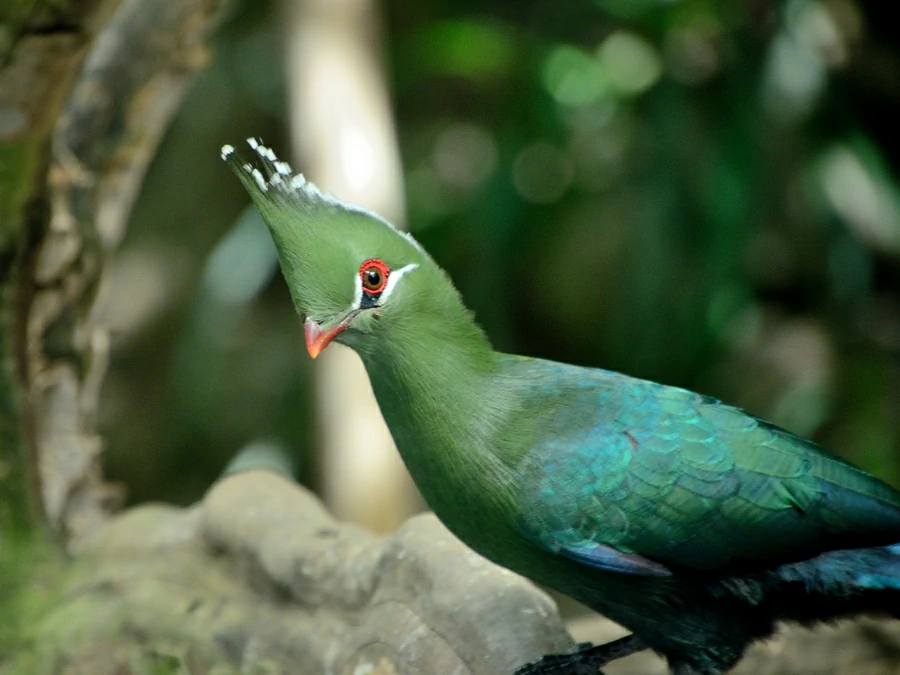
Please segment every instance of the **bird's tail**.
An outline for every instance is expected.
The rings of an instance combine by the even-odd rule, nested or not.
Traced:
[[[795,563],[782,566],[779,570],[779,576],[783,581],[804,583],[811,591],[817,591],[829,594],[836,591],[845,593],[857,590],[880,590],[891,589],[900,590],[900,543],[887,546],[859,549],[845,549],[826,552],[812,558]]]
[[[858,587],[866,589],[879,590],[893,589],[900,590],[900,543],[876,549],[867,549],[872,555],[871,566],[867,569],[858,571],[855,582]]]
[[[807,560],[782,566],[778,570],[778,576],[783,584],[776,595],[781,606],[778,613],[781,618],[807,623],[833,619],[851,615],[872,613],[900,618],[900,543],[882,547],[831,551]]]

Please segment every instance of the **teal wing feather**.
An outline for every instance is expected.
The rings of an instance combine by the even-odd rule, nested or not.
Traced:
[[[525,363],[535,384],[534,397],[544,411],[531,448],[520,458],[519,527],[528,539],[550,550],[599,568],[634,574],[665,574],[668,565],[712,570],[739,562],[785,562],[809,557],[826,550],[882,545],[900,541],[900,494],[868,474],[819,450],[814,444],[708,397],[614,373],[535,360]]]

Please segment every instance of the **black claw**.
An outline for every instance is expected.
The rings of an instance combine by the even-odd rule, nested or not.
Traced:
[[[576,646],[576,650],[567,654],[557,654],[547,655],[516,670],[514,675],[602,675],[600,668],[610,662],[648,648],[645,644],[633,634],[603,645],[593,646],[589,643],[580,643]]]
[[[516,670],[514,675],[603,675],[602,671],[588,663],[581,663],[575,658],[575,654],[554,654],[547,655]]]

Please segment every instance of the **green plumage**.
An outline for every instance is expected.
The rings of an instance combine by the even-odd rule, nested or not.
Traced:
[[[668,565],[711,570],[755,561],[788,562],[836,548],[893,543],[900,529],[900,499],[892,489],[868,475],[821,452],[810,443],[707,397],[609,372],[534,362],[528,365],[534,380],[549,379],[542,399],[554,411],[519,469],[528,478],[520,487],[523,530],[545,547],[588,546],[594,539],[622,551],[639,554]],[[570,381],[578,381],[577,401],[555,408],[553,390],[564,391]],[[571,425],[571,409],[605,411],[591,423]]]
[[[626,649],[654,648],[665,655],[678,673],[720,673],[737,661],[749,641],[770,634],[777,619],[812,621],[864,611],[896,612],[900,574],[897,551],[891,545],[900,541],[900,495],[884,483],[824,453],[811,443],[707,397],[610,372],[497,353],[471,319],[452,283],[418,244],[377,217],[326,196],[294,174],[255,141],[255,164],[242,164],[228,145],[223,153],[259,207],[272,232],[295,306],[307,323],[307,340],[340,341],[355,349],[364,362],[385,419],[408,468],[430,507],[461,540],[489,559],[572,596],[635,631]],[[392,270],[381,289],[364,289],[361,266],[374,258]],[[571,658],[601,666],[614,653],[609,651]],[[566,672],[546,661],[522,672]]]

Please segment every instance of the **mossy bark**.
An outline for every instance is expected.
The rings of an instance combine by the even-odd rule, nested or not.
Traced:
[[[232,475],[217,482],[202,502],[188,509],[159,505],[140,506],[110,521],[87,539],[75,563],[69,567],[57,601],[36,628],[34,651],[10,667],[13,673],[64,672],[73,675],[101,675],[107,673],[257,673],[293,675],[335,673],[510,675],[515,667],[544,653],[568,650],[573,646],[550,598],[527,581],[482,559],[457,540],[431,514],[414,517],[389,537],[380,538],[358,526],[336,522],[310,493],[286,478],[264,469]]]
[[[60,569],[59,553],[71,551],[115,509],[121,493],[101,479],[98,442],[93,431],[97,394],[104,370],[107,336],[91,317],[106,258],[118,243],[147,166],[193,72],[207,61],[206,41],[221,0],[16,0],[0,5],[0,618],[6,618],[0,645],[0,671],[16,642],[10,628],[20,626],[26,635],[22,612],[49,594],[46,573]]]
[[[32,265],[34,251],[47,221],[47,177],[49,150],[54,128],[65,105],[66,97],[87,52],[89,19],[100,4],[96,2],[20,0],[4,4],[0,17],[0,548],[0,557],[8,568],[13,545],[24,545],[44,523],[39,484],[38,459],[34,451],[28,391],[26,327],[34,289]]]
[[[106,334],[92,317],[105,260],[122,237],[127,217],[153,153],[184,92],[191,73],[208,61],[207,38],[221,0],[138,0],[15,3],[5,7],[0,72],[0,374],[0,511],[4,531],[44,522],[68,546],[103,520],[117,500],[117,492],[101,481],[93,420],[106,357]]]

